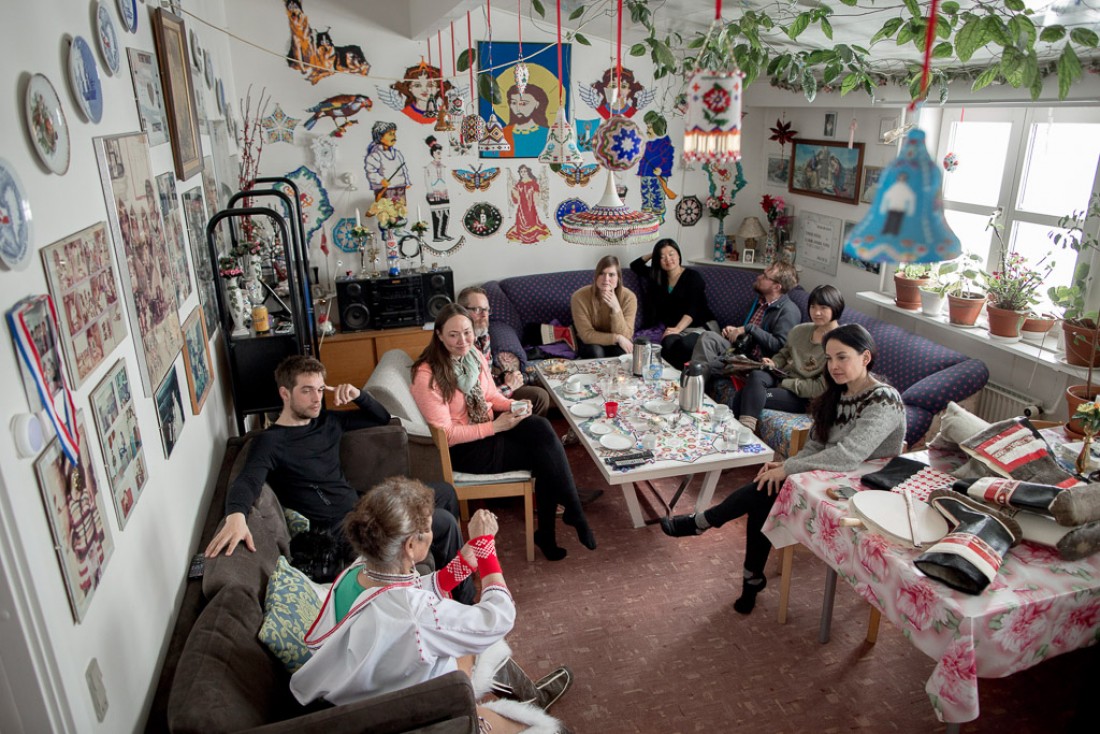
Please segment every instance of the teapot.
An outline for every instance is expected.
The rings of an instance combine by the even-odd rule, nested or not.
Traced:
[[[681,375],[679,399],[680,409],[685,412],[698,412],[702,410],[706,371],[706,366],[703,362],[694,361],[687,363]]]

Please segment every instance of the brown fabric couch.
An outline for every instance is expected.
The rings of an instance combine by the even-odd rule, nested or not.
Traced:
[[[279,501],[266,485],[247,519],[257,548],[253,554],[242,546],[231,556],[208,559],[203,578],[187,582],[146,728],[151,732],[202,733],[251,731],[396,734],[405,732],[471,734],[477,731],[476,709],[469,678],[456,672],[401,691],[346,706],[299,705],[288,689],[289,674],[258,638],[267,583],[280,554],[289,557],[289,536]],[[409,474],[407,435],[398,424],[345,433],[341,448],[342,465],[351,485],[361,493],[385,477]],[[243,465],[251,435],[229,439],[218,480],[197,548],[202,550],[222,524],[227,485]]]

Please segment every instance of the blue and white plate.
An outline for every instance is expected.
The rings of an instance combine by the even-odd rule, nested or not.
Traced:
[[[208,50],[204,49],[203,53],[204,67],[204,79],[208,89],[213,89],[214,75],[214,68],[212,60]]]
[[[130,33],[136,32],[138,24],[138,19],[137,0],[116,0],[123,27]]]
[[[31,260],[32,215],[29,203],[24,194],[24,189],[13,167],[4,159],[0,157],[0,261],[12,270],[25,270]]]
[[[559,227],[561,227],[563,218],[570,214],[581,212],[588,211],[589,207],[584,201],[578,198],[568,198],[560,203],[557,208],[555,214],[555,218]]]
[[[333,240],[337,248],[343,252],[352,253],[359,251],[359,243],[352,235],[352,230],[355,226],[355,220],[351,217],[343,217],[334,225],[332,230]]]
[[[93,53],[87,41],[82,36],[75,36],[72,42],[69,55],[69,77],[74,97],[87,118],[94,123],[101,122],[103,111],[103,88],[99,75],[98,67]]]
[[[113,75],[118,71],[120,60],[120,45],[116,25],[104,0],[98,0],[96,15],[97,32],[100,52],[105,64],[105,68]]]
[[[36,74],[31,77],[26,90],[24,113],[29,133],[36,153],[49,170],[59,175],[63,175],[68,171],[70,160],[70,133],[60,100],[51,82],[43,74]]]

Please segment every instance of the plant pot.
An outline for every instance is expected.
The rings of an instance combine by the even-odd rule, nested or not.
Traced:
[[[1065,338],[1065,346],[1066,360],[1070,365],[1089,367],[1091,358],[1091,367],[1100,367],[1100,337],[1097,333],[1097,329],[1079,326],[1063,321],[1063,330]]]
[[[1072,385],[1066,389],[1065,397],[1067,406],[1068,420],[1064,430],[1079,437],[1084,435],[1083,428],[1079,420],[1075,420],[1073,417],[1077,409],[1080,404],[1094,400],[1100,390],[1094,385],[1090,395],[1087,385]]]
[[[1050,337],[1048,336],[1052,328],[1057,321],[1056,317],[1046,316],[1037,316],[1033,314],[1024,319],[1020,332],[1023,339],[1036,342],[1043,342]]]
[[[987,302],[984,295],[971,293],[966,293],[961,295],[948,294],[948,304],[949,322],[954,325],[967,326],[974,326],[982,308]]]
[[[901,277],[895,274],[894,279],[895,289],[896,293],[895,302],[898,307],[909,310],[921,310],[921,300],[919,288],[925,285],[929,282],[928,278],[911,279]]]
[[[946,299],[945,295],[933,290],[929,290],[925,288],[919,288],[921,304],[921,309],[924,314],[930,316],[938,316],[942,315]]]
[[[1001,308],[991,304],[987,304],[988,328],[991,335],[1006,338],[1019,338],[1022,323],[1027,316],[1027,312]]]

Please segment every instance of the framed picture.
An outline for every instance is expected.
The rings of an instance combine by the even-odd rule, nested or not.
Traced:
[[[148,474],[144,458],[142,438],[134,407],[133,396],[125,360],[120,358],[91,393],[91,403],[94,420],[98,430],[106,470],[120,530],[124,528],[147,481]]]
[[[856,143],[849,149],[846,142],[795,139],[792,143],[793,149],[790,167],[788,190],[793,193],[806,195],[854,205],[858,203],[860,176],[863,164],[864,143]]]
[[[203,160],[198,119],[196,108],[186,32],[183,19],[161,8],[156,8],[152,15],[152,26],[166,110],[176,174],[183,181],[203,169]]]
[[[164,226],[165,237],[174,276],[173,282],[177,308],[181,308],[192,293],[190,270],[184,238],[183,226],[180,217],[175,175],[170,171],[156,177],[156,181],[159,204]]]
[[[75,621],[79,623],[86,613],[113,551],[113,542],[106,522],[104,504],[95,479],[95,471],[89,460],[87,433],[81,410],[77,415],[78,432],[85,438],[80,444],[81,472],[74,472],[61,449],[59,438],[55,436],[34,464],[56,552]]]
[[[784,189],[788,188],[790,161],[782,155],[767,154],[766,159],[766,181],[769,186],[779,187]]]
[[[751,264],[755,262],[755,249],[751,248],[745,248],[742,253],[742,262],[747,264]]]
[[[199,414],[210,392],[213,382],[213,376],[206,329],[201,306],[194,308],[184,323],[184,362],[193,416]]]
[[[896,129],[900,126],[900,118],[896,116],[880,118],[880,129],[878,139],[878,143],[891,145],[895,144],[895,141],[887,141],[886,137],[888,133]]]
[[[151,148],[168,142],[168,125],[156,57],[152,52],[128,47],[127,52],[129,60],[132,82],[142,130],[147,134]]]
[[[835,138],[838,116],[838,112],[826,112],[824,118],[823,137],[830,138]]]
[[[478,68],[490,68],[490,60],[493,73],[483,77],[490,83],[495,83],[500,92],[501,101],[495,105],[484,93],[486,82],[481,82],[476,93],[479,100],[479,114],[487,121],[491,113],[495,113],[503,128],[505,137],[513,148],[507,152],[481,152],[481,158],[538,158],[545,146],[550,128],[560,114],[557,48],[554,44],[527,44],[524,49],[524,62],[529,70],[530,78],[524,94],[520,95],[515,88],[514,69],[519,59],[519,44],[514,42],[478,42]],[[564,95],[565,115],[569,112],[571,103],[570,90],[571,44],[562,44],[562,87]]]
[[[61,343],[73,388],[79,388],[87,377],[129,334],[124,320],[105,223],[101,222],[42,249],[41,254],[50,292],[58,311]]]
[[[795,239],[798,243],[797,258],[797,265],[809,268],[830,275],[836,275],[841,247],[841,234],[844,222],[839,218],[812,212],[803,212],[797,220]]]
[[[860,201],[864,203],[872,203],[877,192],[878,185],[883,169],[881,166],[865,166],[863,170],[862,189]]]
[[[164,380],[156,391],[155,400],[162,443],[166,459],[170,457],[184,426],[185,418],[182,406],[177,373],[173,365]]]
[[[97,156],[108,213],[108,220],[119,264],[125,263],[126,270],[121,273],[122,288],[133,333],[141,336],[141,345],[136,351],[143,388],[146,395],[150,395],[171,369],[182,343],[175,291],[173,262],[165,240],[160,208],[144,133],[132,133],[97,138],[93,140]]]
[[[210,257],[205,228],[207,220],[202,189],[197,186],[182,193],[181,198],[199,296],[199,300],[206,323],[207,336],[213,335],[218,326],[218,311],[216,290],[217,277]]]
[[[851,257],[844,252],[844,246],[856,224],[855,221],[845,220],[841,238],[841,262],[853,268],[877,275],[881,272],[882,263],[874,263]]]

